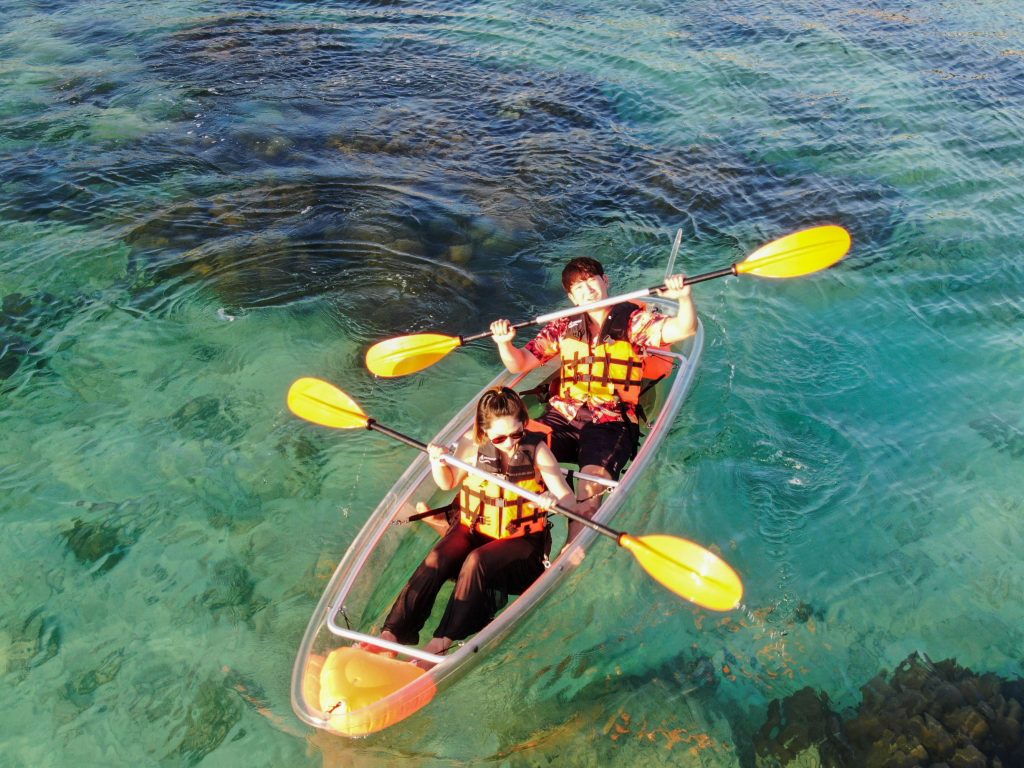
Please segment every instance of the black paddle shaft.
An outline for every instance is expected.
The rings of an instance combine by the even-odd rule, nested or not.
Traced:
[[[379,432],[422,452],[426,452],[428,448],[427,444],[414,439],[378,423],[373,418],[368,418],[366,424],[366,429]]]

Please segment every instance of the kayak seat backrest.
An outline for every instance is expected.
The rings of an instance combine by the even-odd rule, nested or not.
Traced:
[[[529,431],[544,434],[546,443],[550,448],[551,442],[552,428],[548,425],[531,418],[526,423],[525,428]]]
[[[656,382],[670,375],[673,369],[674,361],[671,357],[654,354],[645,354],[644,359],[643,379]],[[667,345],[652,348],[660,350],[670,351],[670,347]],[[645,388],[653,385],[645,382]]]

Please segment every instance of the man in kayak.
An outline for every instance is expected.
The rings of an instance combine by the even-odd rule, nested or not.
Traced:
[[[453,643],[479,631],[492,619],[498,606],[492,596],[493,591],[519,594],[543,573],[551,539],[545,510],[481,477],[442,462],[443,447],[428,445],[433,480],[444,491],[461,486],[458,501],[459,517],[421,563],[393,605],[383,625],[382,638],[410,645],[418,642],[419,633],[431,612],[439,589],[450,578],[456,578],[455,589],[432,639],[423,650],[443,654]],[[533,493],[541,494],[571,510],[575,508],[574,497],[542,433],[527,431],[528,411],[518,393],[506,387],[494,387],[480,397],[473,428],[463,435],[454,449],[454,456]]]
[[[672,318],[631,301],[552,321],[521,349],[512,344],[516,331],[507,319],[497,320],[489,326],[503,363],[511,373],[530,372],[557,355],[561,357],[560,381],[539,421],[551,427],[551,448],[559,462],[576,464],[582,473],[616,479],[625,465],[636,453],[639,437],[636,408],[642,388],[644,361],[648,347],[664,347],[692,336],[698,330],[696,309],[683,274],[667,278],[662,296],[679,300],[678,314]],[[609,297],[609,281],[600,262],[588,257],[573,258],[562,271],[562,284],[574,306],[583,306]],[[577,512],[590,518],[599,506],[603,486],[593,481],[579,480],[577,486]],[[570,521],[567,543],[583,528],[581,524]]]

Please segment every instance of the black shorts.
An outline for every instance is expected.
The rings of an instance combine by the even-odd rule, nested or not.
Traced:
[[[580,468],[590,465],[603,467],[616,480],[626,463],[636,455],[640,431],[636,425],[628,421],[597,423],[587,420],[570,422],[559,412],[550,409],[537,420],[552,428],[551,441],[551,451],[560,463],[576,464]]]

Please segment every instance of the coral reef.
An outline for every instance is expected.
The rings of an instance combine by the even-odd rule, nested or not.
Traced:
[[[755,739],[758,766],[775,767],[802,765],[842,766],[853,763],[846,763],[849,752],[846,742],[842,737],[842,726],[839,716],[830,709],[828,696],[806,687],[781,700],[777,699],[770,703],[766,721]]]
[[[902,662],[889,677],[881,673],[862,687],[862,703],[844,719],[830,708],[827,695],[806,688],[770,704],[767,719],[754,740],[758,768],[815,765],[831,768],[907,768],[926,766],[953,768],[1007,768],[1024,765],[1024,740],[1021,729],[1023,680],[1006,680],[992,673],[977,674],[949,659],[936,662],[915,653]]]

